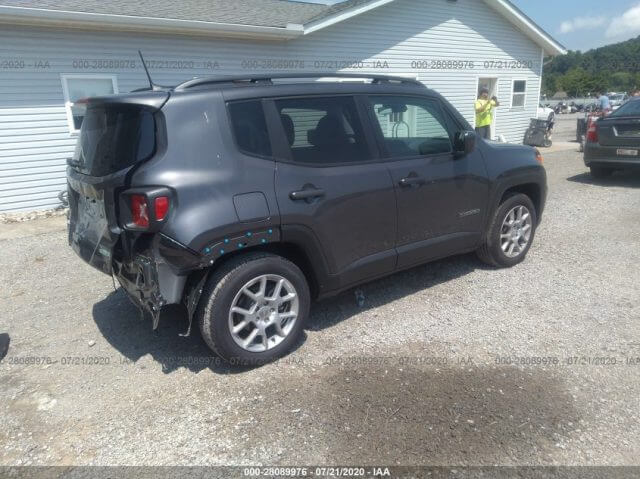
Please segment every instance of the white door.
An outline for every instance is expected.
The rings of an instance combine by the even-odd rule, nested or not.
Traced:
[[[481,89],[486,88],[489,90],[489,96],[490,98],[494,96],[498,97],[498,78],[494,77],[483,77],[479,78],[478,77],[476,96],[478,99]],[[491,131],[492,139],[495,139],[497,137],[496,132],[496,122],[497,110],[494,109],[492,119],[491,127]]]

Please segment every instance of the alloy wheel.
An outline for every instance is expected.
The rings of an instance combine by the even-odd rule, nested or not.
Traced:
[[[265,274],[252,279],[243,286],[236,295],[229,310],[228,324],[231,335],[236,344],[245,350],[258,353],[266,351],[275,347],[283,341],[290,333],[298,317],[299,309],[299,302],[298,295],[292,283],[282,276],[275,274]]]
[[[503,222],[501,230],[500,239],[501,249],[507,257],[513,258],[518,256],[525,251],[530,241],[533,227],[531,214],[527,207],[522,205],[518,205],[511,209],[507,214]]]

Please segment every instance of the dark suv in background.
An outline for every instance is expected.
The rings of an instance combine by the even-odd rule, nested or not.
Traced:
[[[267,361],[286,353],[301,336],[312,299],[330,296],[367,281],[450,255],[477,250],[481,259],[494,266],[513,266],[525,258],[546,203],[546,176],[539,153],[531,147],[477,141],[470,125],[443,97],[415,81],[394,77],[366,76],[367,82],[317,81],[321,75],[278,76],[245,78],[205,78],[192,80],[175,87],[90,99],[74,158],[69,160],[68,181],[70,207],[69,242],[84,260],[107,274],[115,276],[128,294],[152,316],[155,329],[163,306],[183,302],[191,320],[196,318],[206,343],[224,359],[256,363]],[[327,73],[326,77],[351,77]]]

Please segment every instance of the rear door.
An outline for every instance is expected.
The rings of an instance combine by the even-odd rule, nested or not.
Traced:
[[[330,276],[328,289],[337,289],[370,277],[391,272],[395,267],[396,257],[394,246],[396,232],[395,201],[393,186],[385,165],[378,162],[373,137],[364,127],[360,110],[353,95],[328,97],[305,97],[276,99],[271,105],[271,111],[285,144],[285,158],[278,159],[275,186],[285,240],[288,231],[298,228],[310,234],[310,241],[317,242]]]
[[[129,171],[138,163],[149,158],[154,154],[156,146],[156,128],[153,108],[145,105],[96,101],[90,103],[83,121],[74,157],[70,159],[67,171],[69,208],[68,242],[87,263],[108,274],[112,272],[112,253],[120,232],[116,215],[117,194],[125,185]]]
[[[398,254],[398,266],[402,268],[467,249],[477,244],[482,228],[482,220],[487,203],[489,187],[483,161],[478,151],[463,157],[455,157],[451,143],[458,127],[452,117],[448,115],[436,98],[392,95],[369,97],[370,114],[378,126],[379,142],[392,178],[396,196],[398,224],[396,243]]]

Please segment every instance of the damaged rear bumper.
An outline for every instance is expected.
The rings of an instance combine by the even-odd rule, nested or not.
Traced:
[[[158,325],[161,309],[168,304],[179,304],[183,301],[185,290],[192,272],[201,268],[201,258],[198,254],[165,235],[159,234],[154,237],[149,247],[138,253],[132,254],[130,260],[113,258],[113,273],[123,288],[134,302],[145,311],[149,312],[153,319],[153,328],[156,329]],[[187,302],[190,318],[194,312]]]

